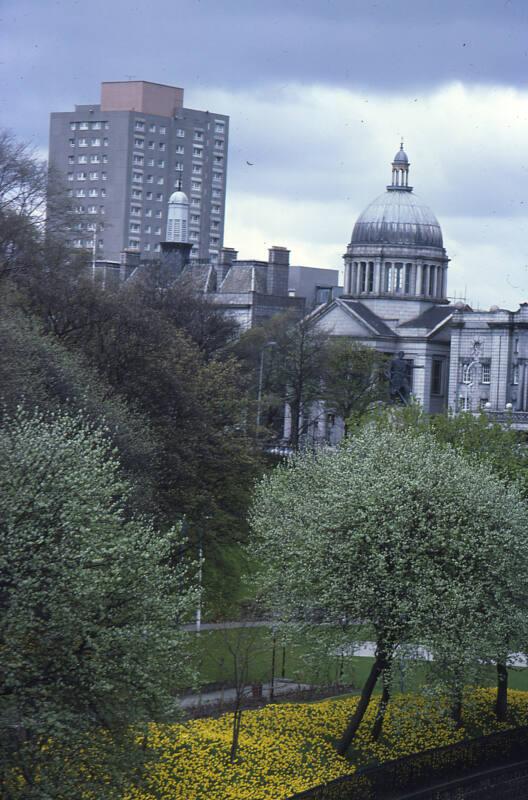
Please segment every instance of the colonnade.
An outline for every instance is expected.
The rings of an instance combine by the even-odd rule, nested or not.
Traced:
[[[427,297],[440,300],[445,298],[447,282],[447,266],[442,264],[418,264],[414,262],[403,262],[381,261],[352,261],[347,264],[345,284],[345,293],[350,295],[379,294],[412,296]]]

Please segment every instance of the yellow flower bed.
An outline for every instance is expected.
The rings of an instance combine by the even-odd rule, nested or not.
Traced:
[[[208,800],[280,800],[313,786],[353,772],[356,768],[350,761],[337,755],[332,743],[342,733],[358,699],[348,697],[315,703],[270,705],[260,710],[243,712],[237,762],[232,765],[229,760],[232,718],[229,713],[217,719],[203,719],[175,725],[151,725],[151,742],[159,751],[159,760],[152,766],[149,778],[152,793],[133,792],[126,800]],[[493,708],[495,693],[492,689],[478,689],[467,693],[464,702],[464,728],[455,730],[447,712],[447,706],[437,699],[413,695],[397,695],[387,710],[383,736],[377,744],[373,742],[370,734],[378,699],[372,701],[354,743],[356,764],[390,760],[426,749],[452,744],[467,737],[490,733],[501,728],[528,724],[528,692],[509,691],[511,725],[499,726],[494,719]]]

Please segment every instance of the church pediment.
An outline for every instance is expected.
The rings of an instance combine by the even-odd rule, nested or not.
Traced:
[[[384,321],[379,318],[369,309],[356,301],[338,299],[325,307],[314,312],[318,318],[318,327],[331,335],[340,336],[347,336],[355,338],[393,338],[394,334]]]

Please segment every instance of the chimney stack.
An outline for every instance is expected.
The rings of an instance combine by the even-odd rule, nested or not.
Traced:
[[[223,247],[220,252],[220,258],[216,268],[218,287],[226,276],[229,270],[238,257],[238,251],[230,247]]]
[[[287,248],[279,246],[274,246],[269,249],[267,277],[267,293],[271,295],[284,297],[288,296],[289,272],[289,260],[290,252]]]

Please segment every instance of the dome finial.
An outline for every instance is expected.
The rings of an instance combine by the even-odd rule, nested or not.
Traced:
[[[403,148],[404,146],[403,138],[402,136],[400,147],[393,160],[392,165],[392,184],[386,188],[390,190],[405,191],[412,191],[412,187],[408,186],[409,161],[406,153]]]

